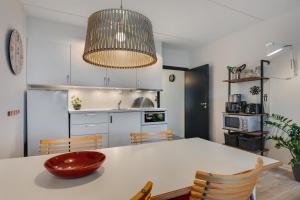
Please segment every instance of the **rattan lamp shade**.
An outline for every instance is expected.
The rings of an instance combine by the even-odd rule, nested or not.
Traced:
[[[89,17],[86,37],[85,48],[83,58],[88,63],[99,66],[115,68],[137,68],[151,65],[157,62],[156,52],[155,47],[151,21],[143,15],[137,12],[124,9],[108,9],[96,12]]]

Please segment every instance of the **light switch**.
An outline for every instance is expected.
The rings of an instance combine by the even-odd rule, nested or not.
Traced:
[[[7,115],[8,117],[12,117],[18,115],[20,113],[20,109],[13,109],[15,110],[11,110],[7,111]]]

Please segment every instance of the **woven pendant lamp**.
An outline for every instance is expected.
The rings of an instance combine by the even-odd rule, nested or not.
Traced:
[[[112,68],[137,68],[149,66],[157,62],[156,52],[155,48],[154,39],[151,21],[143,15],[134,11],[123,9],[121,4],[121,9],[107,9],[96,12],[89,17],[86,37],[85,48],[83,58],[88,63],[98,66]]]

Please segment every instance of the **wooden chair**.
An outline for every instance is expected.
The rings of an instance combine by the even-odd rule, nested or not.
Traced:
[[[40,140],[40,148],[39,152],[42,153],[50,154],[55,153],[66,152],[84,150],[98,149],[101,148],[102,138],[102,136],[84,136],[80,137],[76,137],[59,139],[44,139]]]
[[[130,199],[131,200],[150,200],[151,198],[151,192],[153,184],[151,181],[148,181],[147,183],[142,190],[135,195],[135,196]]]
[[[131,144],[140,144],[149,142],[154,139],[159,139],[161,141],[165,141],[163,140],[169,141],[173,140],[173,138],[174,134],[172,130],[165,130],[157,133],[132,133],[130,134],[131,140]]]
[[[241,174],[233,175],[220,175],[208,173],[207,172],[197,171],[196,178],[192,187],[191,186],[190,200],[246,200],[250,198],[256,184],[258,176],[261,171],[263,166],[263,162],[262,158],[258,158],[255,169],[249,171]]]

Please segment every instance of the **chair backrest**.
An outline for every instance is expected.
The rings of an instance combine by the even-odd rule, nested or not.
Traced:
[[[141,191],[138,192],[135,196],[130,199],[131,200],[150,200],[151,198],[151,192],[153,184],[151,181],[148,181],[144,187],[143,187]]]
[[[131,140],[131,144],[140,144],[150,142],[151,140],[158,139],[161,141],[165,141],[163,140],[169,141],[173,140],[173,138],[174,134],[172,130],[163,130],[165,131],[155,132],[151,132],[147,133],[149,132],[139,133],[132,133],[130,134]]]
[[[97,149],[101,148],[102,138],[102,136],[87,136],[77,137],[58,139],[44,139],[40,140],[40,148],[39,152],[48,154],[64,152],[71,151],[75,151],[86,150]]]
[[[207,172],[197,171],[196,176],[196,180],[195,178],[194,184],[191,189],[190,199],[195,200],[203,200],[201,199],[210,200],[247,200],[251,195],[257,181],[258,175],[262,169],[263,165],[263,162],[261,158],[258,158],[255,169],[249,171],[241,174],[233,175],[220,175],[208,173]]]

